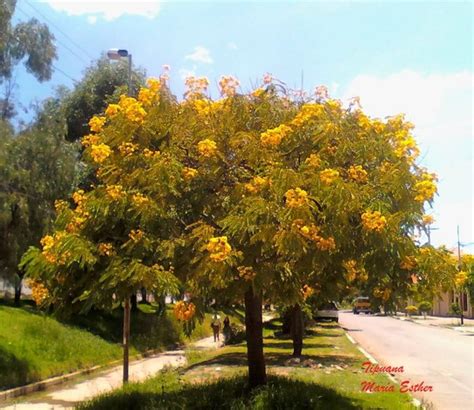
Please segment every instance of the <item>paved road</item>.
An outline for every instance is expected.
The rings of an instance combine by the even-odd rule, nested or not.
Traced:
[[[474,409],[474,335],[461,333],[454,330],[424,326],[388,317],[365,315],[354,315],[349,312],[340,312],[339,320],[341,324],[357,342],[383,365],[388,366],[404,366],[404,373],[396,375],[397,380],[409,380],[414,384],[423,381],[425,385],[433,385],[433,392],[413,394],[419,399],[423,398],[432,403],[437,410],[455,410]]]

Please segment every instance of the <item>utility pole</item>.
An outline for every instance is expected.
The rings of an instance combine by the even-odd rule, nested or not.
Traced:
[[[457,225],[457,241],[458,261],[458,270],[460,273],[462,265],[461,254],[460,231],[459,226],[459,225]],[[464,295],[462,290],[461,289],[460,296],[460,307],[461,315],[460,317],[462,326],[464,323],[463,309],[464,301]]]

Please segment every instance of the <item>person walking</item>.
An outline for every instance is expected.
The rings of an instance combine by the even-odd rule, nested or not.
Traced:
[[[223,328],[224,342],[227,343],[230,339],[232,330],[230,326],[230,320],[228,316],[226,316],[223,322],[224,325]]]
[[[214,342],[219,341],[220,341],[220,330],[221,326],[220,317],[216,314],[214,314],[213,320],[211,323],[211,327],[213,331],[214,341]]]

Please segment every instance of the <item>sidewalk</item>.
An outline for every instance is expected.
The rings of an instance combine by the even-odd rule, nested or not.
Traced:
[[[30,409],[41,410],[49,410],[72,409],[79,403],[90,399],[98,395],[122,387],[122,367],[121,365],[94,375],[89,375],[87,380],[76,380],[52,390],[35,394],[30,396],[19,397],[17,400],[22,401],[14,404],[9,404],[5,407],[0,406],[1,409],[16,410]],[[142,381],[167,367],[176,367],[183,366],[186,362],[185,354],[184,350],[175,350],[162,353],[146,358],[135,361],[130,363],[129,376],[131,382]],[[221,342],[217,343],[213,341],[213,337],[209,337],[200,340],[190,345],[202,349],[209,349],[221,347]]]
[[[421,325],[448,328],[464,333],[470,333],[474,334],[474,319],[464,318],[464,325],[460,327],[460,319],[454,317],[426,316],[426,319],[419,315],[413,315],[410,317],[406,316],[402,313],[397,313],[397,315],[392,317],[399,320],[413,322]]]

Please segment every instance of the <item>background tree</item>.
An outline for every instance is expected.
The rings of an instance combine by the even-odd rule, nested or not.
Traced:
[[[57,198],[64,198],[70,193],[75,181],[77,150],[74,144],[66,143],[63,138],[64,124],[56,121],[57,101],[51,100],[45,102],[38,113],[33,125],[15,137],[12,133],[3,135],[0,139],[0,233],[2,240],[0,244],[0,265],[5,275],[15,286],[15,304],[19,305],[24,272],[17,268],[22,255],[30,245],[39,245],[39,241],[49,227],[54,216],[54,203]]]
[[[33,18],[26,22],[20,22],[12,26],[12,18],[15,10],[16,0],[5,0],[0,3],[0,85],[6,86],[4,95],[0,102],[0,118],[5,120],[11,118],[15,112],[13,106],[13,93],[14,85],[12,82],[12,77],[15,67],[22,62],[28,72],[32,74],[38,81],[42,82],[50,79],[52,74],[52,63],[57,57],[56,48],[54,44],[54,37],[45,24],[40,23],[37,19]]]

